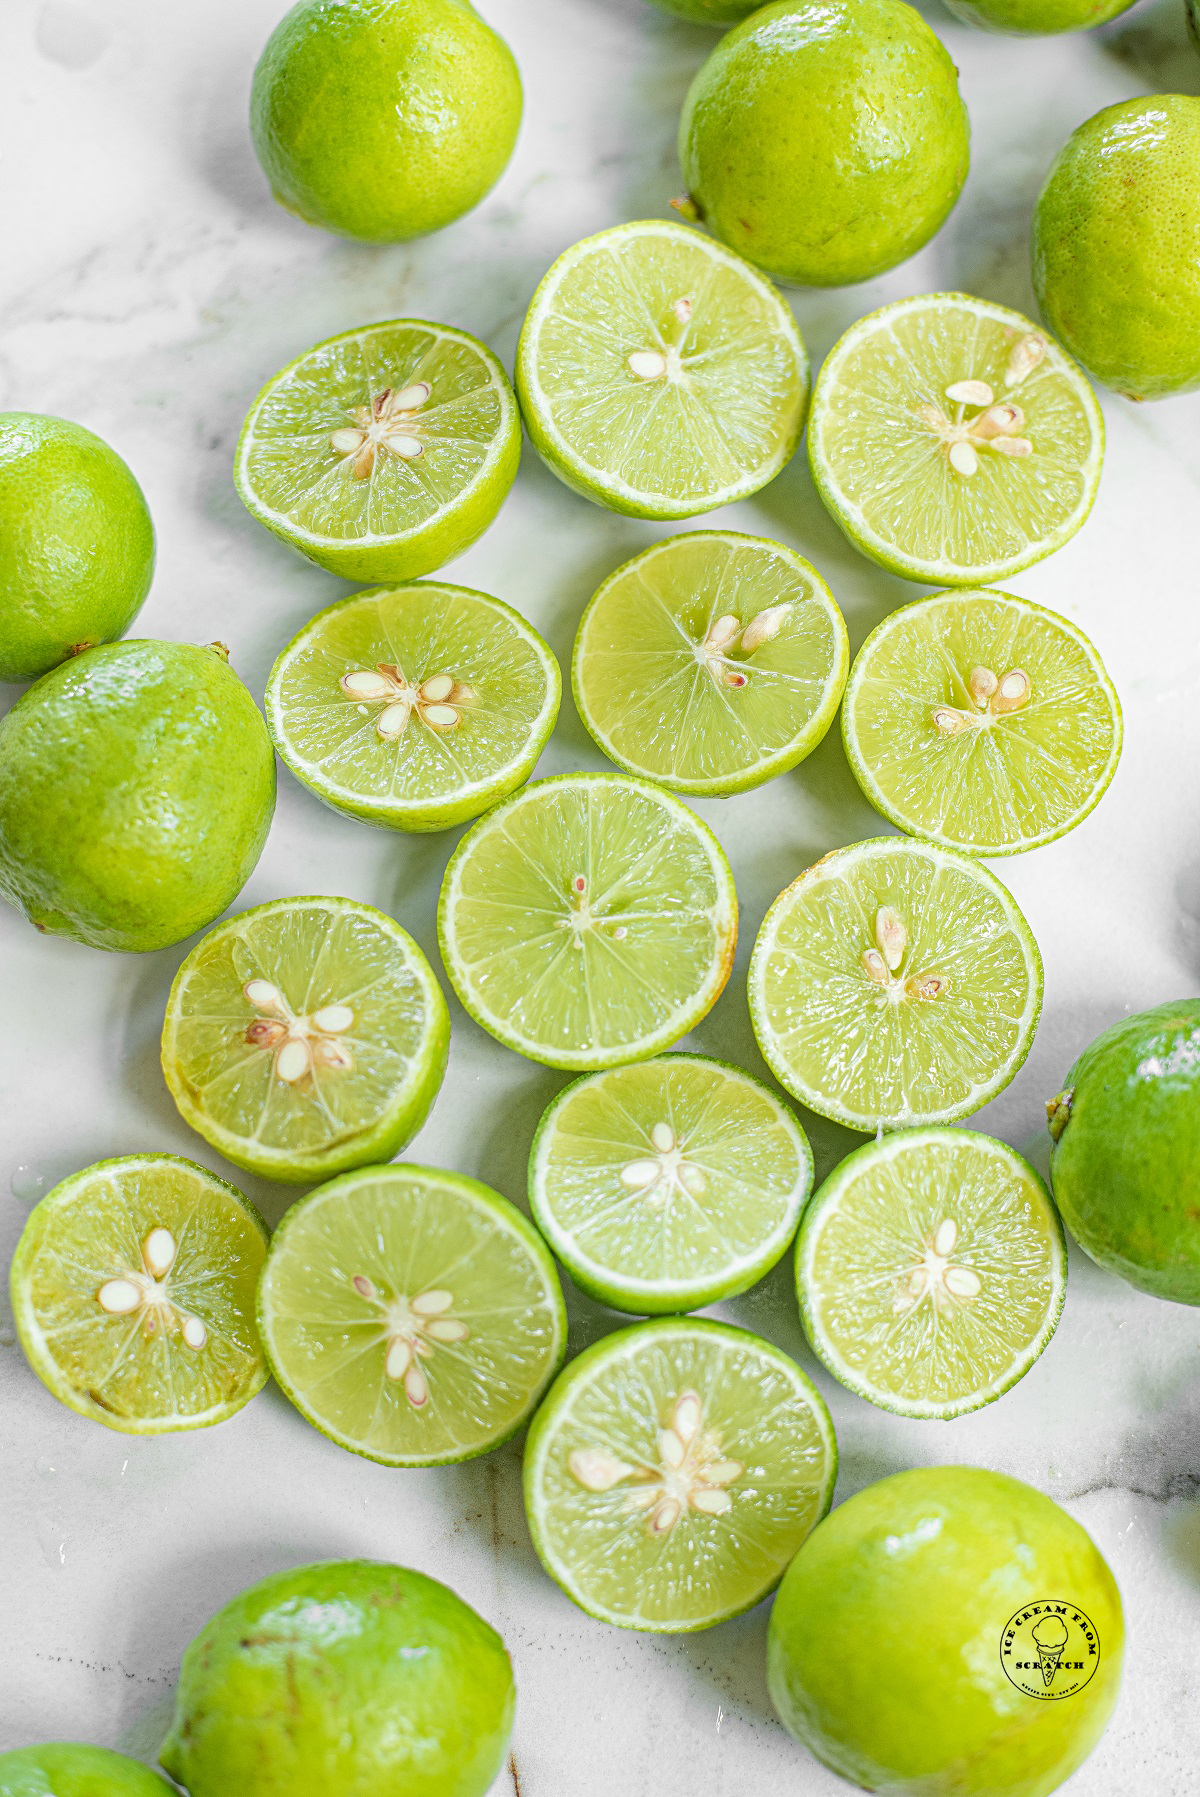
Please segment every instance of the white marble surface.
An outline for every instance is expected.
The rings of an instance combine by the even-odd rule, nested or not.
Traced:
[[[680,98],[714,38],[629,0],[480,0],[517,52],[527,84],[527,121],[510,171],[484,207],[440,236],[408,248],[367,249],[310,232],[273,206],[252,157],[245,121],[249,73],[284,0],[5,0],[0,15],[0,405],[70,414],[110,438],[142,479],[160,531],[160,566],[140,632],[230,643],[235,665],[258,695],[275,651],[311,613],[346,589],[260,531],[238,505],[228,471],[239,420],[265,376],[314,341],[363,321],[414,312],[467,327],[510,360],[524,307],[540,274],[567,243],[612,221],[660,212],[679,185],[672,144]],[[152,1754],[161,1736],[179,1651],[215,1606],[269,1569],[341,1553],[399,1558],[447,1579],[503,1630],[522,1689],[513,1765],[500,1797],[731,1797],[770,1788],[822,1797],[846,1789],[787,1738],[772,1716],[762,1677],[766,1610],[691,1640],[628,1636],[582,1617],[541,1573],[524,1529],[516,1448],[455,1470],[395,1473],[339,1452],[270,1389],[235,1420],[198,1436],[139,1443],[60,1409],[25,1367],[6,1312],[0,1318],[0,1748],[67,1733]],[[1109,457],[1094,519],[1065,551],[1010,584],[1081,621],[1104,653],[1126,707],[1126,754],[1110,795],[1070,839],[1000,867],[1031,921],[1046,959],[1046,1011],[1031,1059],[1010,1089],[975,1120],[1044,1161],[1043,1103],[1080,1047],[1120,1014],[1196,990],[1200,937],[1200,664],[1196,612],[1200,397],[1140,409],[1105,395]],[[896,1468],[931,1461],[972,1461],[1026,1477],[1067,1504],[1109,1555],[1127,1600],[1131,1647],[1124,1698],[1102,1746],[1068,1786],[1073,1797],[1181,1797],[1200,1788],[1200,1465],[1196,1459],[1200,1314],[1134,1293],[1073,1252],[1066,1313],[1053,1345],[1021,1387],[984,1412],[944,1427],[887,1417],[833,1385],[803,1348],[785,1269],[724,1311],[795,1352],[827,1393],[843,1448],[839,1497]],[[176,1116],[157,1067],[157,1038],[167,988],[185,947],[133,960],[38,936],[7,909],[0,918],[0,1252],[8,1257],[33,1200],[66,1172],[124,1150],[165,1149],[220,1163]],[[855,290],[792,296],[816,361],[857,314],[904,293],[958,286],[1029,309],[1026,235],[1032,196],[1059,142],[1097,107],[1138,92],[1200,88],[1179,0],[1148,0],[1103,32],[1075,40],[1014,42],[973,33],[927,2],[960,67],[974,125],[974,166],[962,203],[934,246],[886,279]],[[730,850],[743,906],[743,944],[730,988],[691,1043],[761,1071],[743,999],[746,958],[766,903],[821,851],[881,830],[850,778],[835,733],[803,768],[750,797],[698,806]],[[522,607],[566,660],[581,605],[605,572],[662,531],[590,507],[528,456],[504,515],[453,573]],[[315,891],[347,892],[394,911],[436,960],[434,899],[455,835],[405,841],[334,816],[284,774],[273,835],[241,902]],[[464,1168],[520,1201],[533,1124],[561,1078],[502,1051],[455,1007],[451,1074],[412,1157]],[[883,612],[917,593],[858,558],[821,510],[801,457],[770,489],[713,521],[781,538],[815,560],[844,608],[855,646]],[[542,771],[602,765],[568,704]],[[574,1348],[617,1320],[571,1295]],[[250,1181],[251,1193],[276,1220],[288,1194]],[[815,1128],[822,1170],[850,1139]]]

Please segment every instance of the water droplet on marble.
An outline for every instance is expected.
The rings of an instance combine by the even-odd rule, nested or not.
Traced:
[[[14,1170],[10,1179],[10,1190],[14,1198],[23,1203],[32,1204],[37,1202],[45,1192],[49,1183],[46,1175],[39,1171],[33,1164],[21,1163]]]

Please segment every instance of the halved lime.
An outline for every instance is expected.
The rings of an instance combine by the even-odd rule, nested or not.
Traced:
[[[1001,1141],[969,1130],[932,1128],[896,1132],[851,1153],[824,1182],[806,1208],[797,1245],[796,1278],[803,1328],[814,1351],[841,1384],[884,1409],[915,1418],[950,1419],[994,1401],[1026,1374],[1053,1336],[1066,1295],[1067,1261],[1062,1224],[1044,1183],[1027,1161]]]
[[[11,1297],[17,1333],[31,1367],[58,1400],[80,1414],[126,1433],[155,1434],[207,1426],[229,1418],[260,1390],[268,1375],[254,1316],[255,1290],[267,1250],[267,1229],[251,1203],[236,1188],[188,1160],[166,1154],[142,1154],[103,1161],[65,1179],[34,1207],[21,1236],[11,1267]]]
[[[279,654],[269,678],[265,698],[267,722],[279,753],[296,777],[335,809],[378,825],[409,831],[441,830],[477,816],[527,780],[554,726],[562,691],[557,660],[539,634],[515,610],[482,592],[431,582],[359,593],[318,613]]]
[[[780,544],[730,532],[686,533],[659,543],[616,570],[592,597],[579,627],[573,661],[573,691],[583,722],[604,752],[619,766],[687,795],[722,796],[747,790],[794,766],[815,748],[830,726],[845,684],[849,657],[846,627],[831,592],[811,564]]]
[[[168,1000],[162,1040],[162,1063],[168,1086],[184,1120],[232,1162],[271,1180],[306,1183],[398,1153],[419,1130],[440,1088],[446,1067],[450,1030],[448,1008],[430,966],[414,940],[389,917],[369,906],[343,898],[315,897],[272,901],[234,916],[207,934],[181,965]]]
[[[559,478],[588,498],[623,514],[657,519],[690,517],[755,493],[776,476],[797,448],[807,410],[809,383],[808,357],[791,311],[770,281],[733,252],[681,224],[653,220],[620,225],[579,242],[557,260],[538,288],[521,332],[515,380],[527,429],[536,448]]]
[[[647,1062],[584,1076],[562,1091],[543,1116],[530,1153],[529,1192],[534,1219],[576,1284],[601,1303],[640,1315],[693,1310],[749,1289],[775,1265],[792,1239],[812,1181],[812,1157],[806,1137],[791,1112],[771,1091],[737,1067],[691,1054],[667,1054]]]
[[[1014,310],[967,295],[944,292],[901,300],[859,320],[839,340],[819,372],[808,439],[813,478],[828,509],[856,547],[892,572],[920,583],[982,586],[1034,563],[1061,547],[1087,519],[1099,484],[1104,442],[1103,417],[1086,377],[1044,330]]]
[[[684,804],[649,784],[618,775],[578,773],[534,782],[472,827],[448,864],[439,905],[439,938],[445,968],[467,1012],[503,1044],[537,1061],[569,1070],[594,1070],[640,1060],[674,1044],[708,1013],[729,979],[737,937],[737,900],[730,866],[714,834]]]
[[[841,714],[846,756],[868,801],[901,829],[974,854],[1004,855],[1034,848],[1067,833],[1095,807],[1113,777],[1122,747],[1120,702],[1093,645],[1075,624],[1028,601],[997,591],[971,590],[937,594],[892,612],[867,639],[854,663]]]
[[[565,1308],[553,1262],[539,1235],[515,1207],[480,1182],[456,1173],[408,1164],[364,1168],[323,1185],[291,1209],[276,1233],[259,1288],[258,1321],[273,1374],[289,1398],[313,1426],[344,1448],[390,1466],[421,1466],[461,1461],[497,1447],[522,1425],[563,1360],[566,1336]]]
[[[525,1505],[535,1548],[549,1573],[577,1605],[600,1620],[631,1629],[673,1633],[704,1629],[754,1606],[774,1587],[800,1545],[829,1508],[837,1469],[836,1441],[825,1403],[801,1369],[775,1346],[741,1329],[697,1319],[663,1319],[632,1326],[603,1338],[570,1363],[548,1394],[528,1433],[524,1469]]]
[[[234,478],[241,501],[260,523],[321,566],[350,580],[401,581],[431,571],[466,549],[494,520],[515,478],[520,452],[519,414],[510,384],[498,359],[485,345],[463,331],[423,320],[401,319],[350,330],[307,351],[273,377],[257,397],[244,423],[235,458]]]
[[[1041,1006],[1042,966],[1035,939],[1011,895],[981,863],[929,843],[889,837],[864,841],[826,855],[779,895],[765,917],[752,956],[748,985],[753,1026],[763,1055],[782,1084],[811,1109],[855,1129],[948,1122],[978,1110],[1009,1083],[1030,1050]]]

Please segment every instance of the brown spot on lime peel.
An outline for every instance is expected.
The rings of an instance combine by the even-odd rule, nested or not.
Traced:
[[[1048,1127],[1053,1143],[1058,1144],[1071,1117],[1074,1093],[1072,1088],[1067,1088],[1046,1103]]]

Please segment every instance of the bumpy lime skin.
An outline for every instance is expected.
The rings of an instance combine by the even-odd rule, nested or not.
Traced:
[[[678,152],[691,197],[715,235],[782,282],[812,286],[834,286],[867,280],[907,259],[939,229],[959,196],[969,165],[969,123],[953,63],[940,41],[916,11],[901,0],[780,0],[755,12],[722,40],[699,71],[684,103]]]
[[[483,1797],[502,1766],[513,1724],[515,1690],[509,1658],[499,1635],[450,1589],[421,1573],[385,1563],[358,1560],[327,1562],[278,1573],[248,1589],[219,1611],[184,1652],[173,1725],[160,1754],[161,1764],[196,1797]]]
[[[1109,1568],[1085,1531],[1047,1497],[1010,1477],[966,1466],[939,1466],[904,1472],[870,1486],[833,1511],[807,1538],[784,1577],[770,1619],[767,1679],[781,1720],[823,1763],[858,1787],[918,1797],[1046,1797],[1080,1765],[1098,1741],[1117,1699],[1125,1635],[1119,1593]],[[1061,1600],[1080,1606],[1097,1630],[1101,1657],[1090,1682],[1062,1702],[1039,1701],[1010,1682],[1001,1666],[1001,1630],[1023,1602]]]
[[[1033,282],[1044,317],[1074,356],[1102,382],[1134,400],[1156,399],[1200,387],[1200,97],[1173,94],[1138,98],[1107,107],[1077,129],[1054,161],[1035,208],[1032,241]]]
[[[168,1783],[140,1763],[107,1749],[75,1743],[59,1743],[30,1747],[0,1754],[0,1797],[171,1797]]]
[[[0,414],[0,681],[34,680],[81,649],[118,638],[129,626],[149,592],[155,563],[155,533],[142,491],[127,465],[102,439],[78,424],[53,416],[15,412]]]
[[[240,891],[260,856],[275,805],[275,762],[266,726],[248,691],[216,650],[183,643],[136,640],[93,648],[41,678],[0,722],[0,895],[24,911],[37,928],[101,948],[140,953],[172,945],[214,919]]]
[[[523,100],[519,71],[508,47],[465,0],[300,0],[277,26],[254,73],[250,126],[259,158],[278,202],[310,224],[366,242],[402,242],[441,229],[475,207],[498,181],[510,158],[520,126]]]
[[[1055,1201],[1074,1239],[1094,1261],[1144,1292],[1179,1303],[1200,1305],[1200,999],[1183,999],[1124,1019],[1096,1039],[1071,1068],[1062,1093],[1047,1106],[1052,1139],[1051,1180]]]
[[[724,26],[740,22],[761,6],[762,0],[651,0],[653,4],[661,10],[691,22],[720,26]]]
[[[1134,0],[945,0],[948,9],[957,17],[984,30],[1011,35],[1049,35],[1087,30],[1106,23],[1128,10]]]

